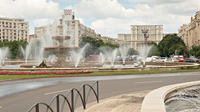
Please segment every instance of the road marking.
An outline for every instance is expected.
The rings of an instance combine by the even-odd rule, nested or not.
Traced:
[[[67,89],[63,90],[57,91],[46,93],[43,95],[47,95],[59,93],[67,91],[71,90],[70,89]]]
[[[0,110],[2,107],[3,106],[0,106]]]
[[[144,81],[142,82],[135,82],[138,83],[159,83],[164,81]]]

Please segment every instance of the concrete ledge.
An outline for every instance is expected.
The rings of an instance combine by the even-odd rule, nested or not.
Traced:
[[[152,91],[148,94],[145,97],[143,101],[142,106],[141,112],[166,112],[164,100],[166,99],[168,94],[178,89],[184,88],[197,85],[200,85],[200,81],[195,81],[193,82],[189,82],[185,83],[177,84],[166,86],[156,89]]]
[[[101,71],[105,72],[110,71],[120,71],[135,70],[140,70],[138,71],[143,70],[174,70],[184,68],[198,68],[200,65],[195,63],[191,63],[187,65],[183,65],[169,66],[164,66],[148,67],[144,68],[140,67],[126,68],[110,68],[94,67],[89,67],[73,68],[0,68],[0,71],[65,71],[63,70],[69,71],[73,71],[71,72],[78,71],[87,71],[96,72]]]

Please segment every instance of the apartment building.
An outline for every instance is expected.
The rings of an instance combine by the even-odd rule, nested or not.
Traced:
[[[24,19],[10,18],[0,18],[0,39],[1,41],[4,40],[12,41],[17,40],[25,40],[27,41],[29,30],[28,29],[29,27],[28,22],[25,22]]]
[[[180,28],[178,32],[178,36],[182,38],[187,47],[190,48],[193,46],[195,46],[200,45],[200,11],[197,11],[194,17],[191,17],[191,20],[189,24],[183,24]]]
[[[82,39],[82,37],[87,36],[93,37],[97,37],[98,36],[94,30],[80,23],[80,21],[75,19],[75,17],[73,11],[68,9],[65,9],[63,15],[62,15],[57,23],[55,22],[52,24],[46,26],[38,27],[35,28],[35,38],[38,38],[48,36],[57,36],[59,35],[70,36],[70,43],[66,43],[68,44],[72,44],[70,45],[74,47],[79,47],[79,44]]]

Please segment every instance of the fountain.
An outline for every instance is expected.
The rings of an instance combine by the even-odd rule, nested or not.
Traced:
[[[119,52],[120,52],[123,63],[124,66],[125,64],[126,59],[129,49],[131,48],[129,46],[123,45],[119,47]]]
[[[105,57],[101,51],[99,55],[100,57],[100,63],[103,65],[105,61]]]
[[[148,43],[147,39],[149,38],[148,30],[149,31],[148,29],[142,29],[142,32],[144,36],[144,44],[139,47],[139,51],[137,52],[139,52],[139,56],[141,56],[141,59],[140,60],[142,63],[143,68],[146,67],[146,63],[145,62],[151,48],[150,46],[149,48],[147,41]]]
[[[200,112],[200,86],[195,86],[191,87],[177,90],[178,91],[171,93],[165,101],[166,111],[167,112]]]
[[[46,60],[46,61],[51,63],[52,64],[57,62],[57,58],[56,55],[49,55]]]
[[[87,43],[84,47],[75,51],[76,50],[71,51],[71,57],[72,61],[74,64],[75,68],[77,68],[80,63],[81,59],[85,58],[84,57],[84,53],[85,49],[90,45],[88,44]]]
[[[113,69],[115,62],[118,51],[118,49],[113,49],[109,47],[102,47],[99,49],[103,52],[100,53],[102,60],[103,66],[106,64],[104,63],[106,60],[110,63],[110,67],[112,67]]]
[[[8,53],[8,51],[9,51],[7,47],[2,47],[4,48],[0,48],[0,66],[4,65],[4,62],[7,57]]]
[[[146,59],[148,55],[150,50],[151,50],[152,46],[145,45],[141,45],[139,48],[138,52],[140,57],[139,62],[141,62],[141,64],[144,68],[146,65]]]
[[[44,49],[44,43],[45,42],[41,41],[41,39],[35,38],[37,39],[32,39],[28,45],[27,45],[25,49],[21,47],[21,51],[25,60],[26,65],[27,64],[29,60],[35,60],[36,63],[40,63],[43,59]]]
[[[75,34],[74,29],[75,29],[74,22],[74,16],[69,16],[73,18],[70,18],[65,13],[62,17],[57,20],[55,20],[53,24],[50,24],[43,27],[38,27],[38,32],[42,32],[35,35],[36,38],[33,38],[28,44],[25,49],[21,47],[21,51],[24,57],[24,60],[20,60],[20,62],[16,62],[20,67],[32,68],[36,69],[42,62],[42,65],[47,65],[47,67],[67,69],[72,69],[76,70],[81,69],[102,69],[106,68],[110,69],[117,68],[126,68],[130,69],[134,68],[141,68],[141,64],[145,68],[145,61],[152,46],[147,46],[147,40],[149,37],[148,33],[148,29],[141,30],[144,35],[144,41],[145,39],[144,45],[140,47],[139,53],[142,63],[137,65],[137,61],[134,60],[126,60],[128,56],[128,51],[130,48],[130,46],[122,45],[118,48],[114,48],[104,47],[100,48],[100,53],[98,56],[95,51],[95,54],[90,54],[96,58],[92,60],[89,55],[89,59],[84,56],[85,51],[86,52],[88,45],[86,45],[82,48],[79,48],[79,41],[82,37],[75,38]],[[7,53],[0,53],[0,64],[3,65],[5,58]],[[80,34],[76,32],[77,36],[88,35],[81,32]],[[0,48],[0,52],[5,52],[8,50],[1,50]],[[130,59],[134,56],[129,56]]]
[[[70,63],[66,63],[66,60],[65,62],[67,55],[69,58],[69,52],[77,48],[73,47],[65,47],[63,44],[65,40],[69,40],[71,38],[68,36],[55,36],[51,38],[59,43],[58,44],[58,45],[54,47],[47,47],[43,48],[46,50],[44,51],[51,52],[55,52],[57,59],[57,61],[54,66],[60,67],[64,66],[68,66],[66,65]]]

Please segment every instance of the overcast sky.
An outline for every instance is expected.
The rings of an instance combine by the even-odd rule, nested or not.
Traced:
[[[56,18],[58,18],[62,11],[67,8],[73,9],[75,13],[76,18],[80,19],[83,24],[87,26],[92,27],[96,32],[106,36],[108,36],[116,38],[118,33],[130,33],[130,25],[141,24],[164,24],[164,33],[172,33],[177,32],[180,26],[185,23],[189,23],[190,17],[194,15],[196,11],[200,10],[200,0],[0,0],[0,17],[12,17],[23,18],[29,22],[30,29],[30,33],[33,33],[34,26],[39,26],[47,24],[51,22]]]

